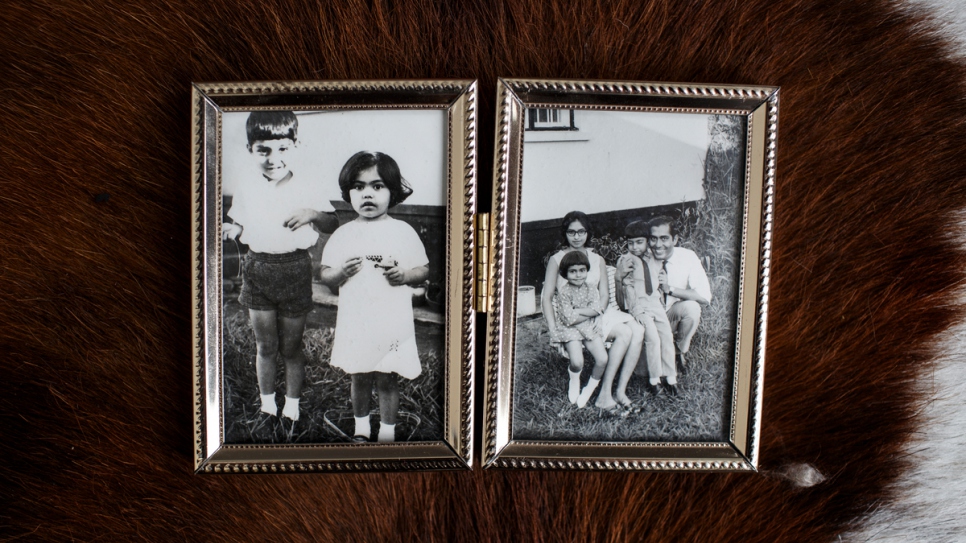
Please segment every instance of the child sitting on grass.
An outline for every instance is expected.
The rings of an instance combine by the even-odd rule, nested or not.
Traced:
[[[293,421],[299,420],[299,401],[304,379],[305,356],[302,350],[302,339],[307,315],[314,307],[312,299],[312,265],[308,250],[317,243],[319,232],[307,225],[314,224],[323,232],[332,232],[338,224],[334,214],[318,211],[324,207],[331,207],[306,177],[295,177],[287,162],[297,145],[298,120],[292,111],[254,111],[246,122],[248,149],[258,173],[248,180],[239,180],[227,215],[234,221],[222,225],[224,239],[237,239],[250,246],[242,264],[242,284],[238,303],[248,308],[256,343],[256,372],[261,401],[261,412],[276,417],[278,412],[275,395],[276,359],[280,354],[285,367],[286,389],[282,415]]]
[[[645,328],[644,343],[649,379],[648,390],[653,394],[657,394],[663,378],[668,392],[672,395],[677,395],[677,375],[675,365],[674,339],[670,323],[660,298],[661,294],[654,286],[655,280],[643,258],[647,255],[650,230],[646,222],[638,220],[627,225],[625,229],[629,254],[624,254],[618,259],[615,280],[617,286],[618,303]]]
[[[339,184],[343,197],[359,215],[356,219],[338,228],[327,242],[322,255],[322,282],[339,289],[338,312],[330,364],[351,375],[351,402],[355,420],[353,442],[362,443],[371,440],[370,402],[374,385],[379,397],[380,425],[377,437],[378,442],[393,442],[399,407],[399,376],[412,380],[421,374],[421,365],[416,344],[411,285],[422,283],[428,275],[428,257],[419,236],[408,223],[389,217],[388,210],[406,199],[413,191],[402,177],[396,162],[388,155],[363,151],[355,154],[347,162],[340,173]]]
[[[580,408],[585,406],[596,389],[605,370],[608,358],[596,318],[603,314],[599,291],[587,284],[586,280],[590,263],[587,256],[583,252],[574,250],[563,255],[559,267],[559,273],[567,282],[559,287],[554,299],[554,311],[558,321],[557,335],[564,344],[570,358],[570,381],[568,394],[569,400]],[[583,353],[582,346],[586,346],[596,361],[590,378],[586,386],[580,391],[580,374],[583,367]]]

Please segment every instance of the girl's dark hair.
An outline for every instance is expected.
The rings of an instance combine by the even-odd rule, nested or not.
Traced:
[[[624,232],[626,239],[643,238],[648,238],[650,235],[650,224],[642,220],[636,220],[626,225]]]
[[[586,214],[580,211],[571,211],[565,215],[561,223],[561,235],[567,242],[567,235],[566,233],[570,224],[575,221],[580,222],[583,227],[587,232],[587,238],[588,240],[593,237],[594,233],[592,224]]]
[[[360,151],[352,156],[343,167],[339,176],[339,181],[342,197],[346,202],[350,202],[350,190],[361,172],[375,166],[381,179],[390,192],[390,202],[388,206],[392,207],[403,202],[414,192],[407,181],[402,177],[397,163],[388,155],[378,152]]]
[[[588,257],[582,250],[573,250],[563,254],[558,271],[561,277],[566,278],[570,268],[576,265],[585,265],[589,271],[590,263]]]
[[[246,129],[249,147],[257,141],[275,140],[288,138],[295,142],[297,138],[298,122],[296,116],[292,111],[255,111],[250,114],[246,123]]]

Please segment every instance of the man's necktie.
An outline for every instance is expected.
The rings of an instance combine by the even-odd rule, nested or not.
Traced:
[[[667,276],[667,265],[668,261],[663,259],[662,264],[662,270],[665,274],[666,278]],[[667,296],[668,296],[666,291],[662,291],[663,303],[663,304],[666,308],[667,305]]]

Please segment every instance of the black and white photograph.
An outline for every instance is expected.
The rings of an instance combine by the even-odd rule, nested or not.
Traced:
[[[735,353],[736,280],[744,191],[744,119],[738,116],[634,111],[554,110],[529,108],[526,113],[521,199],[521,232],[513,395],[513,438],[526,440],[675,442],[682,441],[722,441],[725,436]]]
[[[432,441],[442,437],[443,320],[439,296],[443,292],[445,123],[444,111],[254,111],[223,114],[223,228],[225,441],[229,443],[292,443]]]
[[[756,470],[770,258],[770,236],[777,122],[777,88],[565,80],[502,79],[497,121],[501,128],[494,191],[492,310],[488,320],[487,399],[485,467],[518,469]]]
[[[445,261],[465,226],[453,218],[465,214],[465,201],[453,205],[451,180],[473,180],[464,167],[469,161],[453,148],[454,130],[463,126],[462,96],[467,82],[423,100],[429,105],[405,105],[422,85],[403,82],[386,88],[364,82],[323,85],[307,105],[304,97],[281,94],[253,98],[246,107],[229,93],[224,107],[208,117],[214,132],[206,138],[208,175],[217,178],[204,184],[209,197],[204,220],[218,235],[211,238],[205,282],[209,314],[219,318],[205,329],[208,342],[201,392],[206,401],[202,418],[208,462],[218,466],[255,461],[348,461],[363,469],[390,469],[466,467],[470,413],[465,406],[471,361],[463,361],[458,343],[468,334],[454,317],[473,310],[447,298],[452,275],[462,269]],[[346,96],[345,86],[359,86],[360,97]],[[323,94],[333,88],[345,105]],[[323,465],[299,464],[299,469],[323,469]],[[289,100],[295,106],[261,105]],[[381,107],[361,104],[368,100],[387,103]],[[371,464],[391,458],[396,464]]]

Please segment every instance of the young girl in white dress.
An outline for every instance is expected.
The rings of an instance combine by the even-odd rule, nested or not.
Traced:
[[[586,254],[580,251],[569,251],[562,257],[559,267],[559,275],[567,281],[558,288],[553,303],[555,315],[558,322],[557,337],[565,346],[570,358],[570,371],[579,376],[584,364],[582,347],[586,346],[596,362],[587,385],[580,392],[572,380],[569,392],[569,400],[580,408],[584,407],[595,390],[604,373],[608,360],[608,354],[604,345],[598,318],[603,315],[607,303],[601,304],[598,288],[589,286],[587,279],[590,263]]]
[[[416,347],[411,286],[422,282],[428,277],[428,260],[425,249],[414,229],[406,223],[392,218],[387,213],[390,208],[404,201],[412,192],[393,158],[381,153],[359,152],[349,159],[340,173],[339,183],[343,199],[350,203],[359,217],[338,228],[325,245],[321,259],[323,284],[339,287],[339,301],[331,364],[351,374],[351,399],[355,420],[354,442],[365,442],[371,440],[370,401],[374,385],[379,398],[380,423],[377,440],[381,442],[394,442],[399,403],[399,385],[397,376],[412,380],[422,372]]]

